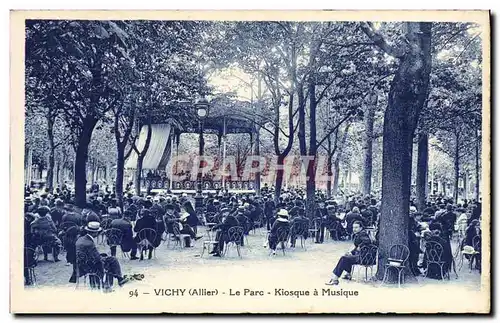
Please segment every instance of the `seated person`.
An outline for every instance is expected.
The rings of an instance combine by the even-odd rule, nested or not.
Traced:
[[[273,224],[270,231],[268,239],[270,249],[272,250],[272,254],[276,256],[276,249],[279,242],[278,231],[283,232],[282,230],[287,230],[289,233],[290,227],[288,217],[289,217],[288,212],[286,209],[280,209],[277,214],[277,218],[275,222]]]
[[[76,226],[67,227],[63,234],[63,241],[64,247],[66,251],[66,257],[67,265],[76,265],[76,242],[79,237],[80,237],[81,233],[80,228]]]
[[[368,234],[364,229],[362,221],[355,221],[352,226],[354,237],[353,241],[354,243],[354,249],[342,256],[339,260],[336,266],[333,271],[333,274],[330,280],[326,285],[339,285],[339,279],[344,271],[347,273],[345,277],[347,279],[351,278],[352,265],[359,263],[360,250],[362,246],[367,244],[371,244],[371,240]]]
[[[336,212],[336,207],[333,205],[329,205],[328,204],[327,209],[326,227],[330,232],[330,237],[333,239],[339,238],[337,239],[342,240],[347,234],[345,229],[342,225],[342,221],[337,217]]]
[[[187,237],[185,237],[185,241],[184,244],[186,248],[190,248],[191,246],[191,241],[192,239],[197,240],[201,239],[203,236],[196,236],[196,234],[192,227],[188,224],[189,217],[192,215],[188,214],[190,213],[184,212],[179,219],[179,222],[177,222],[178,227],[179,225],[180,233],[183,234],[190,235]]]
[[[78,226],[83,226],[84,224],[84,218],[82,214],[80,213],[70,211],[70,212],[65,213],[62,218],[61,223],[62,224],[71,222],[77,225]],[[67,227],[63,227],[65,228],[60,228],[63,229],[67,229]]]
[[[135,240],[134,241],[132,226],[129,216],[131,215],[126,210],[123,214],[122,218],[118,219],[113,219],[110,224],[110,228],[119,229],[122,233],[122,239],[120,245],[122,252],[131,252],[130,256],[130,260],[135,260],[140,259],[136,256],[137,252],[137,244]],[[116,256],[116,246],[111,246],[111,256]]]
[[[42,246],[44,254],[44,260],[48,262],[48,253],[52,252],[53,257],[55,262],[59,262],[58,256],[62,246],[61,242],[57,235],[57,229],[51,218],[50,213],[49,215],[50,209],[47,205],[39,207],[37,212],[39,217],[33,221],[30,225],[31,232],[36,246]]]
[[[92,210],[92,204],[89,203],[82,211],[83,219],[84,223],[82,224],[85,225],[89,222],[100,222],[100,218],[99,215]]]
[[[364,228],[365,220],[361,215],[358,207],[353,207],[351,212],[348,213],[345,217],[347,224],[346,230],[349,235],[350,235],[354,234],[353,229],[353,224],[356,220],[362,223]]]
[[[252,227],[250,220],[246,214],[246,211],[244,206],[240,206],[239,208],[238,206],[236,217],[241,227],[243,227],[245,236],[246,234],[247,236]]]
[[[196,235],[197,231],[197,225],[201,225],[200,221],[197,216],[196,212],[193,207],[191,202],[187,201],[183,204],[183,206],[186,213],[187,211],[188,215],[188,216],[185,222],[195,233]]]
[[[147,235],[142,237],[139,236],[139,232],[144,229],[150,229],[157,230],[156,224],[156,220],[148,209],[142,209],[141,212],[141,218],[138,219],[134,228],[134,232],[138,233],[134,238],[135,243],[139,246],[144,246],[141,249],[140,260],[143,260],[143,250],[146,249],[148,250],[148,259],[152,259],[152,254],[154,247],[154,241],[156,238],[156,236]]]
[[[305,216],[305,212],[304,208],[299,208],[297,211],[297,216],[293,218],[290,222],[291,231],[290,234],[290,245],[292,248],[295,247],[296,240],[299,235],[303,235],[302,236],[305,240],[309,237],[309,233],[308,228],[309,222],[307,218]]]
[[[63,217],[65,213],[64,206],[64,202],[60,199],[56,199],[55,202],[55,206],[50,212],[52,220],[56,226],[57,228],[61,222]]]
[[[95,243],[97,237],[102,230],[99,222],[90,222],[84,229],[86,234],[77,239],[75,246],[76,248],[76,257],[77,261],[70,279],[70,283],[76,283],[77,278],[88,274],[96,274],[99,278],[103,282],[106,274],[106,282],[109,288],[113,285],[113,281],[116,277],[120,286],[126,283],[129,279],[122,275],[120,264],[115,257],[104,254],[100,254],[97,249]],[[95,286],[96,282],[91,280],[91,286]]]
[[[474,247],[472,248],[477,252],[481,253],[481,231],[480,224],[479,220],[472,220],[466,230],[465,239],[463,240],[461,248],[463,249],[466,246]],[[481,257],[479,253],[474,260],[476,261],[475,268],[480,270],[481,266]],[[471,260],[471,255],[467,254],[463,254],[467,260]],[[476,242],[474,238],[474,237],[478,236],[479,238],[477,242]],[[474,246],[474,242],[479,244]]]
[[[224,248],[224,244],[229,241],[229,237],[228,232],[231,227],[239,226],[240,225],[236,217],[226,212],[224,217],[220,223],[211,228],[212,232],[218,230],[216,234],[215,241],[216,241],[213,250],[209,253],[216,257],[221,257]]]
[[[154,242],[154,246],[155,248],[159,247],[159,246],[163,240],[163,235],[166,231],[165,224],[163,220],[163,218],[161,214],[156,214],[155,219],[156,217],[156,221],[157,233],[156,238]]]
[[[438,230],[430,231],[423,231],[423,238],[426,243],[431,241],[439,243],[443,247],[440,261],[444,262],[442,273],[441,272],[441,267],[435,263],[428,263],[428,254],[429,248],[432,248],[432,244],[425,244],[426,252],[424,252],[423,267],[427,270],[426,277],[433,279],[442,279],[442,275],[445,276],[451,269],[453,258],[451,249],[450,242],[443,238],[442,232]],[[435,255],[434,251],[431,255]],[[432,260],[438,260],[437,258]]]

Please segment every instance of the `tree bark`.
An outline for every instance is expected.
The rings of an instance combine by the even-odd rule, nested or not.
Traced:
[[[427,189],[428,185],[427,182],[428,174],[427,176],[428,168],[428,133],[419,133],[418,144],[417,169],[416,180],[416,184],[417,206],[420,212],[424,210],[426,203]]]
[[[46,183],[46,186],[51,192],[53,188],[54,171],[55,161],[55,148],[53,128],[54,126],[54,119],[49,112],[46,117],[47,121],[47,130],[49,150],[48,163]]]
[[[334,170],[333,181],[332,196],[336,196],[338,193],[339,182],[340,174],[340,161],[337,157],[334,162]]]
[[[459,151],[460,137],[459,132],[455,132],[455,141],[454,162],[454,189],[453,196],[454,202],[456,205],[458,201],[459,181],[459,169],[460,165],[459,158]]]
[[[147,134],[146,141],[144,147],[140,153],[137,149],[136,151],[137,155],[137,163],[135,181],[135,190],[137,195],[140,195],[141,190],[142,170],[143,166],[143,162],[149,148],[151,140],[152,132],[152,130],[151,119],[148,119],[147,129]]]
[[[431,67],[431,23],[421,22],[407,22],[405,39],[408,43],[390,87],[388,98],[388,104],[384,118],[383,143],[382,190],[382,199],[379,229],[379,257],[377,274],[380,279],[383,275],[391,246],[396,245],[408,246],[408,231],[412,162],[413,136],[419,116],[428,94],[429,78]],[[398,279],[393,275],[389,275],[388,280],[393,281]],[[406,268],[406,275],[412,275],[410,271]]]
[[[365,120],[365,127],[364,150],[364,159],[363,178],[362,191],[365,196],[371,194],[372,177],[373,161],[373,130],[374,126],[375,114],[377,103],[378,96],[376,94],[372,94],[369,98],[368,105],[368,109]]]
[[[284,169],[283,164],[284,166],[284,160],[286,156],[282,155],[279,155],[277,159],[276,175],[275,184],[275,203],[278,204],[281,193],[283,182],[284,173]]]
[[[97,120],[92,118],[88,118],[83,124],[83,128],[78,139],[75,160],[74,168],[75,202],[77,206],[83,208],[86,204],[86,187],[87,183],[86,176],[86,165],[88,158],[88,150],[91,139],[92,133],[97,122]]]
[[[327,191],[327,197],[329,200],[332,196],[332,177],[333,173],[332,170],[333,158],[332,147],[331,136],[328,136],[327,142],[328,148],[328,153],[327,166],[328,176],[326,185]]]
[[[463,175],[463,188],[464,186],[463,193],[463,199],[466,200],[467,200],[468,196],[468,172],[465,172]]]
[[[124,155],[125,155],[124,151],[125,149],[126,148],[121,145],[117,145],[117,167],[115,185],[115,192],[118,202],[118,204],[123,211],[123,194],[124,188],[123,190],[124,184],[123,186],[124,176],[124,170],[125,160]]]
[[[316,205],[315,197],[316,189],[316,168],[317,146],[316,129],[317,131],[316,122],[316,109],[317,105],[316,96],[316,89],[315,78],[311,77],[308,82],[309,104],[309,147],[308,156],[313,158],[311,163],[309,162],[306,181],[306,213],[307,217],[312,219],[315,215]]]
[[[476,135],[475,156],[475,197],[476,201],[479,201],[480,193],[480,166],[479,162],[480,162],[479,150],[480,140],[480,136],[479,136],[476,131]]]
[[[255,152],[254,152],[256,156],[260,156],[260,125],[256,123],[255,128]],[[260,75],[258,78],[258,82],[257,99],[258,99],[257,108],[257,109],[259,116],[261,112],[262,96],[262,83]],[[254,176],[255,176],[254,187],[255,185],[255,191],[258,197],[262,193],[260,192],[261,184],[261,175],[260,171],[257,171]],[[259,163],[259,168],[257,169],[260,169],[261,165]]]
[[[334,160],[334,173],[333,190],[332,194],[334,196],[338,194],[339,181],[340,177],[340,161],[345,144],[346,143],[349,130],[351,124],[350,122],[345,126],[340,143],[337,149],[338,151]]]

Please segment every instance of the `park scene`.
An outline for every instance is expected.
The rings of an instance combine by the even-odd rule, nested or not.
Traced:
[[[483,182],[482,173],[483,107],[483,57],[481,28],[475,23],[455,22],[129,20],[25,20],[24,287],[31,292],[52,289],[114,295],[129,290],[190,285],[209,289],[223,282],[255,289],[246,293],[259,295],[259,288],[285,298],[304,288],[373,292],[379,290],[412,290],[428,294],[438,290],[454,299],[474,298],[480,291],[483,256],[482,213]],[[240,285],[251,276],[259,283]]]

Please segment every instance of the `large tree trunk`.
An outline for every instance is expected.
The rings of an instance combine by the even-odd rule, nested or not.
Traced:
[[[33,151],[29,146],[26,148],[25,167],[25,185],[29,187],[31,186],[32,174],[33,154],[32,156]]]
[[[55,155],[55,147],[53,130],[54,122],[54,118],[49,115],[51,114],[48,114],[46,120],[47,118],[47,130],[49,150],[48,163],[46,183],[46,186],[51,192],[53,188],[54,177]]]
[[[459,169],[460,165],[459,160],[459,150],[460,136],[458,132],[455,135],[455,142],[454,163],[454,189],[453,196],[454,202],[456,205],[458,201],[459,185]]]
[[[421,110],[427,97],[429,84],[429,78],[431,67],[431,23],[419,22],[409,22],[405,24],[408,47],[401,59],[400,64],[391,85],[388,97],[388,105],[384,116],[382,184],[382,199],[379,232],[379,258],[377,276],[382,279],[391,246],[396,245],[408,246],[408,232],[413,143],[413,136]],[[398,279],[393,275],[389,275],[388,280],[393,281]],[[410,271],[406,268],[406,274],[411,275]]]
[[[135,187],[135,191],[137,195],[140,195],[141,191],[142,172],[143,166],[143,162],[149,148],[151,140],[152,134],[152,129],[151,120],[149,117],[147,127],[147,135],[144,147],[143,147],[142,151],[140,151],[136,150],[137,156],[137,160],[136,173],[134,185]]]
[[[463,197],[464,201],[467,200],[468,196],[468,172],[465,172],[463,175]]]
[[[91,181],[93,185],[96,181],[96,171],[97,163],[94,157],[90,166],[91,166]]]
[[[480,163],[479,165],[480,160],[479,151],[480,139],[479,134],[478,136],[476,131],[476,135],[475,156],[475,197],[476,201],[479,201],[480,193]]]
[[[331,136],[328,136],[327,143],[328,147],[327,170],[328,174],[326,186],[327,190],[327,197],[329,200],[332,196],[332,176],[333,174],[332,170],[333,158],[332,147]]]
[[[58,182],[59,184],[60,179],[60,175],[61,167],[60,161],[57,161],[55,169],[55,174],[54,183],[56,186]]]
[[[136,195],[140,195],[141,193],[142,170],[143,166],[144,157],[142,154],[137,157],[137,164],[135,172],[135,181],[134,183]]]
[[[308,155],[307,154],[305,124],[305,106],[306,104],[301,84],[297,87],[298,101],[298,132],[299,146],[299,150],[302,156]]]
[[[88,150],[93,130],[98,120],[93,119],[89,119],[84,122],[82,131],[78,140],[75,159],[74,170],[75,202],[77,206],[83,208],[86,204],[86,187],[87,183],[86,178],[86,165],[88,157]]]
[[[284,166],[283,168],[285,156],[281,155],[279,155],[277,159],[276,175],[275,182],[275,203],[278,204],[281,193],[283,183],[284,171]]]
[[[260,161],[259,160],[259,165],[258,167],[259,171],[256,171],[254,175],[255,177],[254,183],[255,189],[257,196],[260,196],[261,179],[261,175],[260,168],[263,165],[260,165]],[[257,126],[255,134],[255,156],[260,156],[260,136],[259,132],[260,132],[259,126]]]
[[[427,185],[428,157],[428,133],[419,133],[418,144],[417,169],[416,180],[416,184],[417,206],[420,212],[424,210],[426,203],[427,190],[428,184]]]
[[[260,156],[260,125],[256,123],[255,128],[255,149],[254,153],[256,156]],[[258,103],[257,110],[260,116],[261,110],[262,104],[262,81],[260,75],[258,78],[258,90],[257,95]],[[257,196],[260,196],[261,192],[260,193],[261,183],[261,172],[257,171],[254,176],[255,176],[255,182],[254,180],[255,190]],[[259,163],[259,168],[258,168],[260,171],[261,166]]]
[[[377,105],[377,93],[370,95],[368,102],[368,109],[365,120],[365,125],[364,150],[364,157],[363,178],[362,191],[365,196],[371,194],[372,177],[373,155],[373,132],[375,116],[375,113]]]
[[[316,117],[316,108],[317,104],[315,92],[315,82],[314,78],[310,78],[308,85],[309,101],[309,150],[308,155],[312,158],[312,162],[309,163],[308,168],[306,181],[306,213],[307,217],[312,219],[315,213],[316,205],[315,201],[316,185],[315,178],[316,180],[316,160],[317,156]]]
[[[351,126],[351,122],[350,122],[348,123],[347,123],[344,129],[341,140],[339,146],[338,144],[337,152],[334,163],[334,172],[333,191],[332,193],[334,196],[338,194],[339,181],[340,177],[340,161],[342,154],[344,148],[346,143],[349,130],[350,126]]]
[[[340,177],[340,162],[339,158],[336,158],[334,162],[334,167],[333,182],[332,195],[335,196],[338,194],[339,181]]]
[[[123,186],[124,176],[124,171],[125,157],[124,159],[125,152],[124,154],[125,147],[121,145],[117,145],[117,165],[116,180],[115,193],[120,207],[123,211],[123,194],[124,188],[123,190],[124,184]]]

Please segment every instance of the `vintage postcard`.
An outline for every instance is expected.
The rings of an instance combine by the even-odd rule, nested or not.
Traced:
[[[490,16],[488,11],[324,11],[11,11],[11,116],[10,309],[12,313],[447,313],[491,313],[490,218]]]

